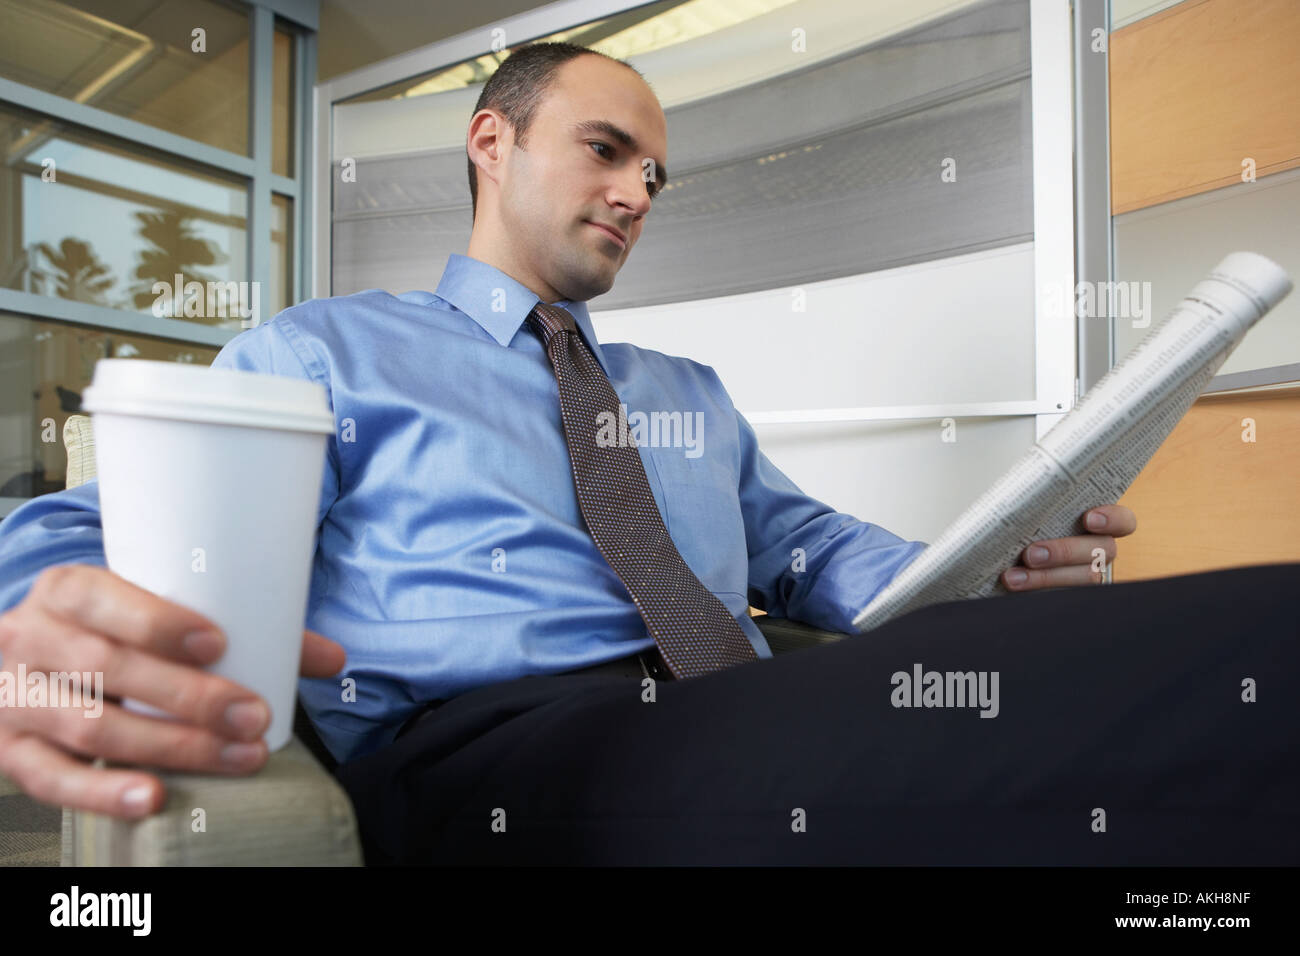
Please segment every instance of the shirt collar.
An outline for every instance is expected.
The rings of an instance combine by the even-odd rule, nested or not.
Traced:
[[[452,253],[436,290],[437,295],[472,319],[503,347],[508,347],[534,307],[540,300],[535,293],[495,267],[468,256]],[[551,304],[564,308],[573,315],[575,322],[587,345],[608,376],[609,371],[594,333],[586,303],[561,300]],[[492,306],[499,301],[504,307],[503,311],[495,311]],[[528,334],[536,338],[529,329]]]

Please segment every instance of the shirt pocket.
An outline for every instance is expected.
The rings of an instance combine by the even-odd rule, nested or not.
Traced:
[[[707,454],[689,459],[682,448],[649,448],[648,455],[661,484],[665,525],[683,559],[705,586],[712,592],[746,593],[748,560],[737,478],[729,464]]]

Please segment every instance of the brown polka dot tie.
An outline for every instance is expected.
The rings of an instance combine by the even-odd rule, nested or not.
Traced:
[[[557,378],[562,418],[581,513],[597,547],[628,590],[673,677],[684,679],[758,659],[755,650],[734,617],[686,565],[667,531],[652,494],[636,443],[597,443],[598,422],[618,419],[619,397],[578,332],[572,315],[565,309],[539,302],[528,316],[528,324],[541,339]]]

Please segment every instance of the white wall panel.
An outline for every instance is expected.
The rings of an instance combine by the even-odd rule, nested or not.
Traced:
[[[1034,417],[958,420],[953,443],[944,443],[939,422],[890,422],[763,425],[755,428],[763,452],[805,492],[837,510],[880,525],[906,539],[930,542],[1003,472],[1034,440]]]
[[[791,288],[697,301],[599,312],[599,298],[592,303],[593,323],[600,341],[625,341],[673,355],[682,355],[714,367],[741,412],[884,405],[1033,400],[1034,394],[1033,244],[1024,244],[856,276],[802,285],[807,312],[793,312]]]

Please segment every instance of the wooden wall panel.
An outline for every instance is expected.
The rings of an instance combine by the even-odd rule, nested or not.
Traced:
[[[1300,388],[1299,384],[1282,388],[1201,397],[1194,404],[1120,501],[1137,514],[1138,531],[1120,540],[1111,575],[1115,583],[1247,565],[1300,560]],[[1243,420],[1255,420],[1255,442],[1243,442]]]
[[[1300,3],[1295,0],[1188,0],[1112,33],[1109,45],[1111,131],[1112,211],[1116,214],[1241,182],[1242,159],[1254,158],[1257,177],[1300,166]]]

